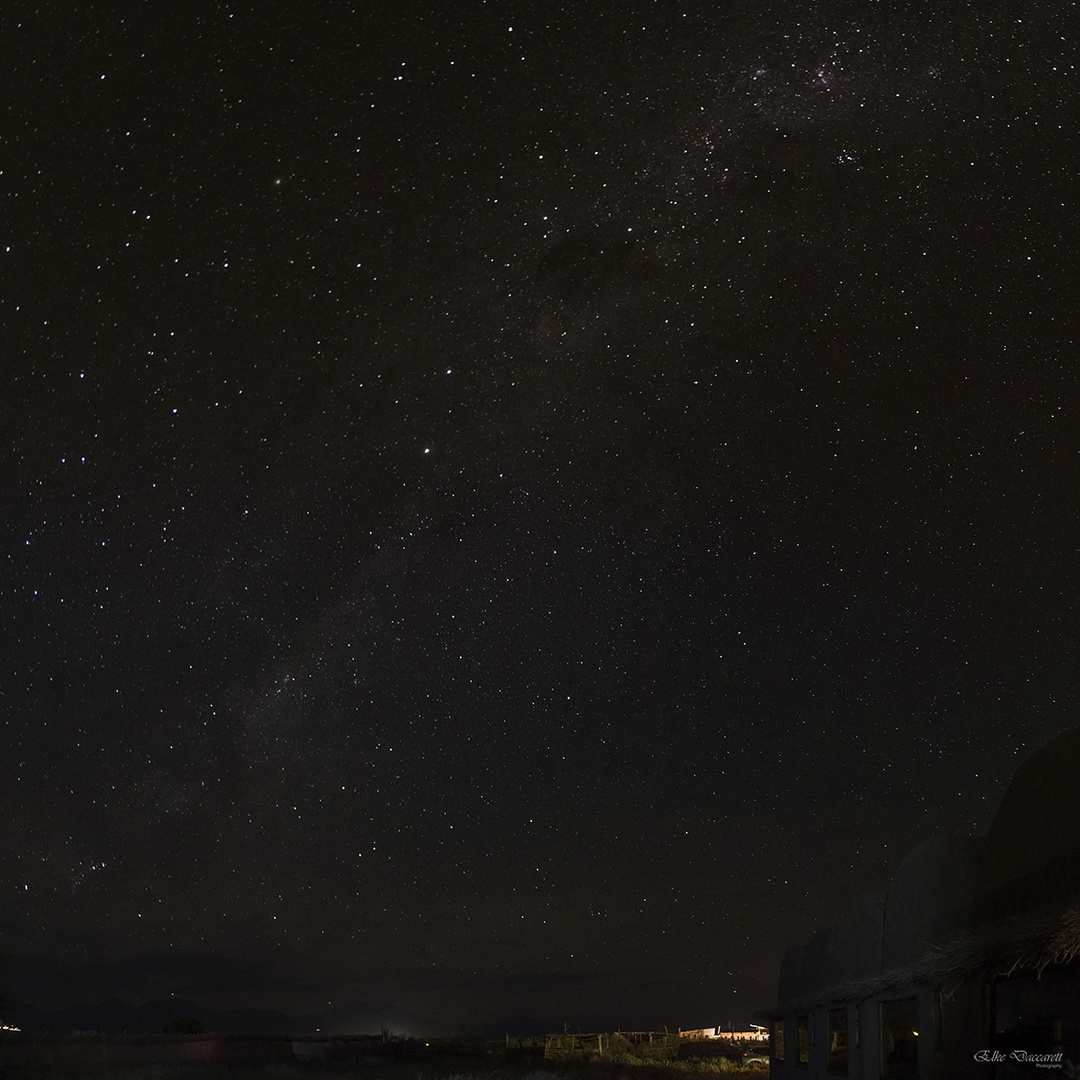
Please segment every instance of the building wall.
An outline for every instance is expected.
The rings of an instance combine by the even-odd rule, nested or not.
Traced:
[[[770,1080],[807,1080],[809,1073],[807,1068],[801,1068],[797,1066],[797,1024],[795,1015],[790,1015],[783,1018],[785,1049],[785,1060],[777,1061],[774,1056],[771,1062]],[[772,1048],[775,1052],[775,1040]]]
[[[786,950],[782,960],[779,980],[778,995],[778,1000],[782,1002],[795,999],[801,996],[806,992],[803,985],[805,947],[801,945],[791,945]]]
[[[876,1000],[862,1001],[857,1007],[859,1018],[859,1028],[858,1043],[855,1055],[857,1062],[855,1076],[860,1080],[877,1080],[880,1074],[879,1063],[881,1054],[879,1024],[879,1004]]]
[[[952,999],[942,998],[938,1009],[935,990],[923,990],[914,995],[917,1001],[916,1023],[919,1034],[917,1043],[919,1080],[988,1080],[987,1066],[974,1061],[975,1051],[989,1048],[990,1020],[981,985],[973,983],[959,990]],[[849,1050],[847,1080],[881,1080],[884,1054],[881,1013],[883,1005],[899,999],[894,996],[879,996],[846,1006]],[[785,1060],[772,1062],[771,1080],[834,1080],[828,1069],[828,1010],[818,1009],[810,1012],[812,1037],[809,1066],[800,1068],[797,1063],[797,1016],[793,1013],[783,1017],[785,1033]]]
[[[861,978],[878,974],[882,969],[882,945],[886,892],[871,892],[862,894],[856,898],[838,927],[832,950],[832,958],[829,973],[829,986],[851,978]]]
[[[803,962],[802,983],[805,988],[804,993],[811,993],[827,987],[833,984],[834,956],[834,947],[837,937],[837,929],[833,927],[825,927],[816,932],[806,947]]]
[[[1047,904],[1064,901],[1080,891],[1080,799],[1077,794],[1080,771],[1080,728],[1064,733],[1031,756],[1014,774],[988,832],[986,851],[980,871],[974,916],[976,920],[1004,918]]]
[[[962,932],[979,929],[984,922],[1006,918],[1023,920],[1044,907],[1051,913],[1080,892],[1080,727],[1064,733],[1031,756],[1014,774],[986,838],[935,837],[912,849],[898,867],[885,894],[865,894],[856,899],[838,927],[820,930],[808,944],[787,949],[778,985],[778,1012],[798,1001],[885,972],[910,970],[936,945],[946,945]],[[974,979],[951,998],[940,1000],[932,989],[919,992],[918,1068],[920,1080],[987,1080],[989,1065],[973,1060],[978,1050],[993,1050],[994,1026],[984,981]],[[863,1001],[849,1016],[849,1080],[880,1080],[882,1057],[880,1017],[882,998]],[[795,1015],[785,1015],[787,1060],[773,1069],[775,1080],[822,1080],[826,1077],[825,1012],[819,1009],[809,1069],[796,1067]]]
[[[883,913],[882,970],[907,967],[921,959],[932,945],[944,945],[971,924],[972,906],[984,843],[983,839],[972,837],[940,836],[923,842],[907,853],[894,874],[888,889]]]

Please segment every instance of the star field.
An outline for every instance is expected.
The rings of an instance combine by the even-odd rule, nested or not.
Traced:
[[[881,887],[910,844],[937,833],[983,831],[1018,760],[1075,721],[1077,618],[1076,36],[1060,5],[729,5],[614,4],[311,5],[198,3],[174,12],[19,3],[9,14],[0,258],[2,497],[0,804],[4,818],[0,942],[10,954],[101,971],[88,998],[172,993],[301,1011],[329,994],[383,1000],[441,1019],[741,1025],[772,999],[782,949],[842,913],[858,891]],[[186,983],[207,959],[232,977]],[[30,982],[10,993],[49,1004]]]

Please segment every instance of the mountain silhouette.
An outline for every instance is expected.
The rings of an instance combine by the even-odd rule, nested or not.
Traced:
[[[384,1030],[400,1035],[422,1038],[443,1037],[453,1032],[453,1025],[408,1013],[390,1004],[374,1007],[362,1001],[356,1001],[322,1012],[293,1017],[279,1011],[259,1008],[211,1009],[191,1000],[171,998],[130,1006],[114,997],[95,1004],[70,1006],[55,1010],[43,1010],[22,1002],[11,1001],[5,1020],[30,1034],[69,1034],[74,1031],[91,1031],[106,1034],[156,1034],[177,1015],[197,1018],[205,1031],[226,1034],[254,1034],[277,1035],[322,1033],[346,1035],[379,1034]]]

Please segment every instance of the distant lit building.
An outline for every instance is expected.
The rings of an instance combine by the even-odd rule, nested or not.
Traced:
[[[787,1080],[844,1077],[854,1080],[994,1080],[1033,1075],[1080,1061],[1080,729],[1071,730],[1038,751],[1016,771],[986,837],[938,837],[916,847],[902,860],[886,892],[858,896],[839,926],[819,930],[807,945],[788,948],[780,972],[777,1005],[761,1014],[773,1023],[771,1078]]]
[[[768,1042],[769,1032],[767,1027],[755,1026],[748,1030],[737,1031],[719,1026],[706,1028],[690,1029],[679,1029],[678,1033],[681,1039],[688,1041],[700,1041],[718,1039],[740,1042]]]

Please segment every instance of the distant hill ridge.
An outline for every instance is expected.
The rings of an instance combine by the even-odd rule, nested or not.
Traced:
[[[226,1034],[282,1035],[315,1033],[349,1035],[378,1034],[385,1029],[395,1034],[421,1038],[436,1038],[454,1034],[456,1026],[405,1012],[390,1004],[374,1007],[362,1001],[355,1001],[320,1013],[293,1017],[276,1010],[249,1008],[222,1010],[210,1009],[190,1000],[171,998],[130,1006],[115,997],[96,1004],[72,1006],[49,1011],[22,1002],[9,1002],[4,1019],[27,1033],[69,1034],[74,1031],[91,1031],[106,1034],[156,1034],[178,1016],[196,1017],[205,1031]],[[499,1034],[518,1032],[499,1024]],[[518,1028],[526,1017],[509,1022]]]

